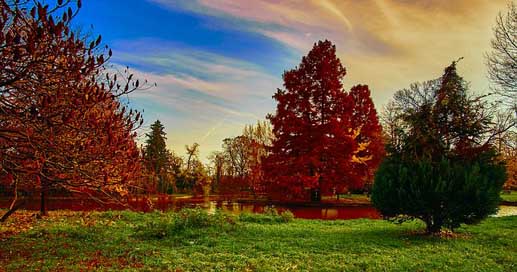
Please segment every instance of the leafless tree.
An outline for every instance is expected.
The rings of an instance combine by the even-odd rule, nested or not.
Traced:
[[[486,55],[486,61],[488,68],[488,75],[493,84],[493,89],[503,98],[505,103],[517,110],[517,6],[515,2],[508,3],[508,11],[499,13],[496,19],[496,24],[493,29],[494,33],[494,37],[491,42],[492,51]]]

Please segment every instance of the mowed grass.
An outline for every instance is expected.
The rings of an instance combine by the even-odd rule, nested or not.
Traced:
[[[46,219],[34,220],[28,228],[17,233],[16,225],[23,213],[13,215],[8,224],[0,225],[0,271],[78,271],[82,270],[207,271],[517,271],[517,217],[490,218],[478,225],[459,228],[457,235],[441,237],[422,235],[423,224],[414,222],[397,225],[385,221],[368,219],[339,221],[304,220],[275,216],[251,215],[236,217],[217,213],[214,217],[198,211],[189,211],[181,215],[169,213],[95,212],[90,213],[54,212]]]
[[[501,197],[503,201],[512,202],[513,202],[517,203],[517,191],[512,191],[508,193],[503,192],[502,194],[501,192]]]

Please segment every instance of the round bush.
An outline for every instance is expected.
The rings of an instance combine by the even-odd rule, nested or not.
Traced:
[[[505,165],[494,160],[494,156],[485,154],[477,160],[469,162],[460,160],[456,161],[444,158],[438,162],[432,162],[425,160],[403,160],[395,156],[386,158],[377,171],[372,191],[372,203],[382,214],[385,218],[400,221],[417,218],[425,222],[428,232],[439,232],[443,226],[453,230],[463,224],[471,224],[476,223],[497,211],[500,200],[499,194],[505,179]]]

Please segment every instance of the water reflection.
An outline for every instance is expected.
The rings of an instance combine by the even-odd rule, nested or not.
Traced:
[[[50,198],[47,203],[48,210],[63,210],[84,211],[95,210],[99,211],[132,209],[146,212],[155,209],[164,211],[173,210],[178,210],[184,207],[200,207],[213,214],[218,209],[229,213],[238,214],[243,212],[254,213],[263,213],[265,207],[271,206],[264,203],[240,203],[236,201],[215,199],[208,197],[200,198],[178,199],[171,197],[161,197],[154,200],[151,208],[147,202],[141,199],[133,199],[129,201],[130,207],[114,203],[108,204],[101,204],[90,199]],[[348,207],[320,206],[309,206],[288,204],[282,205],[272,205],[280,212],[286,210],[290,210],[296,218],[333,220],[340,219],[373,218],[380,218],[380,214],[372,207],[368,206]],[[517,207],[509,206],[500,206],[500,210],[496,216],[502,216],[517,215]],[[29,201],[24,208],[31,210],[39,210],[39,199],[34,199],[33,201]],[[10,199],[2,198],[0,201],[0,208],[7,208],[10,203]]]
[[[239,214],[243,212],[254,213],[262,213],[266,207],[274,207],[280,212],[286,210],[290,210],[296,218],[333,220],[338,219],[373,218],[380,218],[379,214],[374,208],[369,206],[351,207],[319,207],[288,204],[282,205],[269,205],[265,203],[241,203],[236,201],[224,200],[215,200],[208,197],[201,198],[179,199],[164,197],[155,199],[150,207],[147,201],[140,199],[133,199],[128,203],[131,209],[146,212],[155,209],[164,211],[175,210],[175,211],[185,207],[193,208],[198,207],[205,209],[210,213],[214,213],[217,209],[234,214]],[[101,204],[90,199],[84,199],[50,198],[47,203],[48,210],[67,210],[82,211],[95,210],[99,211],[110,210],[119,210],[128,209],[129,207],[114,203],[108,204]],[[36,199],[26,204],[25,209],[34,210],[39,210],[39,200]],[[5,208],[9,206],[9,200],[4,199],[0,199],[0,207]]]
[[[263,203],[243,203],[228,201],[215,201],[210,201],[201,202],[191,201],[185,201],[169,202],[167,208],[160,210],[178,210],[184,207],[200,207],[207,210],[210,213],[214,213],[217,209],[234,214],[239,214],[244,212],[253,213],[262,213],[266,207],[274,207],[280,212],[286,210],[290,210],[296,218],[333,220],[340,219],[370,218],[375,219],[380,218],[380,214],[372,207],[368,206],[350,207],[315,207],[313,206],[309,207],[298,205],[270,205]]]

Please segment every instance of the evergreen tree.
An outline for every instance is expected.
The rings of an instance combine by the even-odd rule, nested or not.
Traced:
[[[150,132],[145,134],[147,138],[145,142],[144,153],[144,158],[147,168],[154,173],[158,180],[157,184],[157,188],[158,192],[165,193],[167,192],[169,185],[169,181],[167,177],[167,169],[169,162],[170,153],[167,149],[166,144],[166,135],[163,124],[157,119],[150,127]]]
[[[429,233],[438,232],[442,227],[457,228],[463,223],[469,224],[478,222],[487,216],[496,212],[500,199],[499,194],[505,179],[505,167],[498,159],[490,141],[499,133],[498,127],[493,127],[490,112],[480,97],[469,97],[466,82],[457,74],[455,61],[445,69],[442,78],[422,84],[414,84],[410,89],[402,90],[396,93],[394,103],[399,120],[391,124],[400,124],[399,130],[404,144],[392,142],[388,158],[383,162],[375,176],[372,199],[373,204],[386,217],[402,220],[417,218],[425,222]]]

